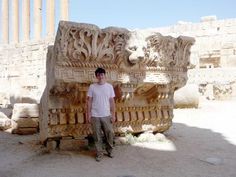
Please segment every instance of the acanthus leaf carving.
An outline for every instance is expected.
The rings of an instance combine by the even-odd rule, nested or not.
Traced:
[[[43,140],[60,136],[72,136],[77,137],[87,135],[90,129],[86,121],[86,95],[89,85],[96,80],[94,72],[97,67],[103,67],[106,71],[106,78],[114,87],[116,98],[115,96],[117,122],[114,125],[114,129],[119,133],[121,127],[131,126],[134,132],[143,132],[142,126],[145,124],[151,124],[155,127],[152,131],[165,131],[170,127],[173,116],[173,99],[174,91],[184,85],[187,80],[187,67],[189,59],[190,48],[193,43],[193,38],[182,37],[176,38],[169,36],[163,36],[159,33],[150,31],[142,33],[139,31],[131,31],[121,28],[112,27],[103,29],[99,29],[96,25],[67,22],[60,22],[59,28],[52,55],[48,55],[47,70],[47,85],[42,104],[44,112],[42,122],[42,126],[46,125],[42,131]]]
[[[61,25],[59,31],[58,36],[60,43],[56,48],[57,51],[62,51],[63,56],[66,60],[82,62],[100,62],[110,64],[114,63],[119,64],[126,54],[124,48],[127,37],[128,30],[117,28],[112,28],[99,29],[97,26],[88,24],[79,24],[70,26]],[[63,57],[59,57],[60,59]]]

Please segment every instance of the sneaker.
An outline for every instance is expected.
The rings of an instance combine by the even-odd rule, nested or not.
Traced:
[[[113,158],[114,156],[112,148],[106,148],[106,150],[108,157]]]
[[[101,155],[97,155],[95,159],[96,159],[97,162],[100,162],[101,161],[103,156],[100,154]]]
[[[111,151],[109,152],[108,153],[108,157],[113,158],[114,157],[114,153]]]

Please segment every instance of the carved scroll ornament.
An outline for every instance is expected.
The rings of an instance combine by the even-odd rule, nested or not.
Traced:
[[[86,120],[86,96],[89,85],[96,80],[94,72],[97,67],[102,67],[106,69],[106,73],[107,81],[113,85],[115,91],[116,115],[117,120],[114,125],[114,129],[116,133],[124,133],[124,131],[141,132],[149,129],[156,132],[162,132],[168,129],[172,125],[173,111],[173,95],[175,90],[185,85],[187,78],[187,68],[189,63],[190,49],[194,42],[194,39],[182,36],[176,38],[169,36],[163,36],[157,32],[151,32],[132,31],[122,28],[112,27],[101,29],[94,25],[69,22],[60,22],[55,42],[54,47],[49,49],[47,63],[47,85],[42,100],[42,117],[40,122],[41,136],[41,140],[44,141],[49,138],[69,136],[76,138],[77,137],[86,136],[91,133],[91,127]]]

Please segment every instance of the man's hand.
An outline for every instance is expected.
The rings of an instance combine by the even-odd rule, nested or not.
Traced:
[[[116,119],[115,115],[113,115],[111,119],[112,123],[115,123]]]
[[[92,114],[88,113],[86,115],[86,123],[91,123],[91,115]]]

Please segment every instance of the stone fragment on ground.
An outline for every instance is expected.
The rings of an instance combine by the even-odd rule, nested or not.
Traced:
[[[16,134],[25,135],[37,133],[39,128],[39,119],[38,121],[39,113],[39,109],[37,104],[21,103],[16,103],[14,106],[13,110],[12,121],[12,133]]]
[[[11,127],[11,121],[4,113],[0,112],[0,130],[5,130]]]

